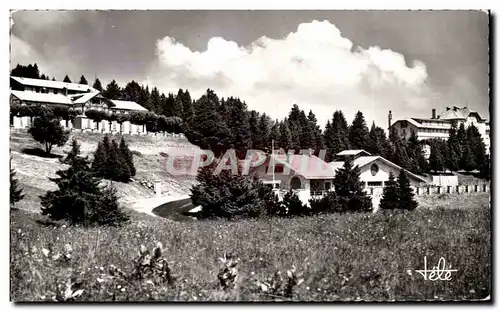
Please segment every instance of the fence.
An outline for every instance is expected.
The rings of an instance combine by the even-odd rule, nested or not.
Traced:
[[[420,187],[416,187],[413,192],[418,196],[432,195],[441,194],[460,194],[479,193],[483,192],[484,193],[490,192],[490,184],[478,184],[474,185],[469,185],[447,186],[438,186]]]

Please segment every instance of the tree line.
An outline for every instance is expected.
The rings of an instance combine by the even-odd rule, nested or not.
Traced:
[[[486,151],[486,147],[482,137],[477,127],[473,125],[469,125],[466,129],[463,123],[457,128],[457,124],[453,123],[449,131],[449,137],[447,141],[436,139],[425,141],[430,147],[429,167],[431,171],[440,172],[445,170],[456,171],[463,170],[468,172],[478,170],[480,177],[490,180],[491,175],[490,158]]]
[[[461,169],[468,171],[478,169],[486,177],[489,167],[489,158],[485,153],[484,143],[477,129],[473,125],[468,129],[450,129],[450,140],[446,143],[437,140],[419,141],[415,132],[407,139],[400,138],[394,130],[390,130],[387,137],[385,130],[373,123],[369,129],[362,112],[358,111],[350,125],[341,110],[335,111],[322,130],[315,115],[311,110],[307,113],[294,104],[287,116],[281,120],[272,120],[268,115],[249,109],[244,101],[237,97],[219,98],[214,90],[208,89],[199,99],[193,100],[188,90],[179,89],[178,93],[165,95],[154,86],[150,91],[149,87],[131,81],[121,88],[114,79],[104,89],[100,80],[96,79],[93,86],[109,99],[131,100],[151,111],[146,113],[133,113],[129,115],[110,115],[101,111],[91,110],[85,112],[86,116],[98,123],[103,120],[116,121],[120,124],[120,133],[123,122],[128,121],[138,125],[143,125],[147,131],[184,133],[188,140],[201,148],[212,150],[215,155],[220,155],[229,149],[235,149],[240,158],[244,157],[248,148],[270,152],[273,140],[276,148],[298,152],[302,149],[312,149],[317,155],[321,149],[327,149],[326,160],[333,161],[338,152],[348,149],[363,149],[374,155],[379,155],[413,173],[420,174],[447,169],[454,171]],[[37,64],[25,66],[19,65],[11,73],[18,75],[27,74],[40,77]],[[428,162],[425,158],[423,148],[427,143],[431,148],[431,156]],[[83,75],[79,82],[86,84],[87,80]]]

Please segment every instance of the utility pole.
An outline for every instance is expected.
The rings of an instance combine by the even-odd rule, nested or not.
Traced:
[[[272,141],[272,142],[271,161],[272,159],[272,168],[273,184],[273,191],[275,188],[275,175],[274,158],[274,138]]]

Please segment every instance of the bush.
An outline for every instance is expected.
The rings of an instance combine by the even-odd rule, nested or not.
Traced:
[[[319,199],[310,199],[309,202],[311,208],[311,212],[314,213],[331,213],[337,211],[337,196],[335,192],[331,191],[330,191],[323,197]]]
[[[130,176],[135,176],[136,172],[136,171],[133,160],[133,152],[129,149],[128,145],[123,137],[122,136],[119,147],[119,151],[121,156],[125,161],[128,167],[130,172]]]
[[[32,126],[28,131],[29,134],[31,134],[34,140],[44,145],[46,154],[50,154],[52,149],[53,145],[62,146],[66,143],[69,138],[69,131],[65,131],[60,124],[58,119],[54,119],[47,116],[48,115],[44,115],[36,118],[35,119]]]
[[[380,209],[394,209],[399,207],[399,188],[397,183],[395,180],[394,173],[393,175],[392,170],[389,175],[389,178],[384,187],[382,197],[379,205]]]
[[[289,190],[284,196],[282,202],[281,200],[280,209],[278,215],[287,217],[296,216],[306,216],[311,214],[310,209],[306,205],[302,204],[302,202],[298,196],[293,190]]]
[[[14,208],[15,204],[24,198],[24,194],[22,193],[23,189],[21,188],[20,187],[17,178],[15,178],[16,174],[15,170],[11,168],[10,169],[10,208]]]
[[[65,220],[73,224],[81,224],[85,226],[104,225],[117,225],[128,220],[128,215],[124,214],[120,209],[118,203],[115,189],[108,187],[103,188],[99,185],[101,180],[95,177],[90,170],[88,158],[81,158],[78,154],[68,160],[70,167],[65,170],[60,170],[56,172],[59,178],[51,178],[51,180],[57,184],[59,190],[49,191],[41,197],[42,211],[42,215],[47,215],[53,220]]]
[[[352,159],[346,159],[343,167],[338,169],[333,182],[335,187],[335,191],[337,196],[337,203],[336,207],[339,212],[352,212],[371,211],[373,207],[372,208],[371,198],[363,191],[363,183],[359,180],[360,171],[358,166],[354,167]]]
[[[398,188],[399,196],[399,209],[413,210],[419,205],[414,198],[414,194],[412,189],[410,186],[410,182],[404,169],[402,169],[398,177],[398,181],[399,189]]]
[[[266,211],[273,210],[272,201],[274,199],[269,190],[262,189],[265,188],[260,181],[242,175],[240,170],[238,174],[233,174],[228,170],[223,170],[218,174],[214,174],[217,163],[215,162],[208,166],[200,168],[196,178],[199,183],[191,188],[191,199],[194,206],[201,205],[202,209],[199,215],[202,218],[213,218],[218,217],[230,219],[237,217],[258,217],[264,215]]]
[[[106,135],[101,142],[99,142],[96,150],[94,153],[94,157],[91,168],[93,173],[98,177],[121,182],[128,182],[131,176],[131,171],[130,166],[115,140],[110,141],[108,136]],[[130,157],[131,164],[133,168],[133,161]],[[134,169],[134,176],[135,174],[135,167]]]

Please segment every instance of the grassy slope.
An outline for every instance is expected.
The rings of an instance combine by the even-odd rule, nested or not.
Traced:
[[[429,300],[438,299],[453,300],[486,298],[489,294],[491,270],[489,197],[486,193],[472,196],[449,197],[445,200],[422,203],[419,209],[411,213],[387,215],[380,214],[332,215],[287,219],[250,220],[234,222],[216,221],[192,222],[176,222],[159,218],[142,217],[124,228],[83,229],[79,228],[43,227],[22,211],[14,212],[11,217],[11,297],[17,301],[27,301],[51,299],[55,292],[55,284],[65,283],[71,275],[78,275],[83,282],[84,294],[79,298],[94,301],[111,300],[114,294],[117,300],[225,300],[269,300],[277,298],[261,294],[255,285],[255,279],[261,280],[279,270],[284,273],[294,265],[305,282],[295,288],[293,299],[318,301],[354,299],[373,300]],[[165,248],[164,254],[177,280],[172,287],[148,285],[145,280],[122,285],[125,289],[118,289],[107,281],[99,283],[98,278],[104,279],[110,263],[126,271],[132,270],[132,262],[141,244],[151,247],[160,240]],[[240,258],[238,288],[225,294],[218,287],[217,274],[221,266],[217,259],[225,252],[233,252]],[[423,268],[423,256],[427,256],[429,265],[435,265],[441,256],[459,272],[452,274],[452,281],[425,282],[414,270]],[[42,248],[61,250],[67,242],[73,246],[73,259],[67,264],[59,264],[41,254]],[[468,206],[458,210],[455,206]]]
[[[167,153],[173,149],[188,151],[195,147],[184,139],[146,136],[125,136],[131,150],[135,152],[134,160],[137,171],[136,180],[146,179],[151,182],[157,180],[161,181],[163,191],[167,194],[182,194],[187,192],[194,180],[193,176],[172,176],[166,172],[166,160],[159,152]],[[37,156],[25,154],[21,151],[25,148],[35,148],[39,145],[23,130],[11,130],[10,141],[10,146],[12,153],[12,167],[16,170],[21,186],[25,189],[26,197],[19,203],[18,207],[25,210],[38,211],[40,201],[39,196],[44,194],[49,190],[55,189],[55,184],[50,181],[49,177],[56,177],[55,172],[64,167],[57,158],[44,158]],[[136,182],[125,183],[114,183],[121,201],[126,207],[139,199],[151,197],[155,194],[149,189]],[[76,138],[81,145],[82,154],[90,156],[103,136],[99,134],[73,132],[70,139],[64,147],[53,147],[53,153],[57,155],[64,155],[64,151],[69,150],[72,136]],[[115,136],[118,141],[121,137]]]

